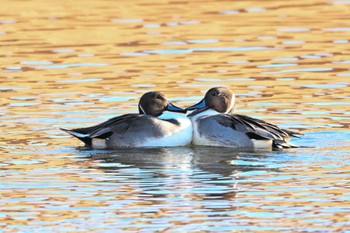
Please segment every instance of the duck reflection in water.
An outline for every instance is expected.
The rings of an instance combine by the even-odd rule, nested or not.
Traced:
[[[149,193],[153,196],[162,197],[171,196],[181,190],[181,195],[198,195],[205,199],[230,199],[235,198],[238,191],[239,175],[245,172],[254,171],[260,171],[270,169],[262,162],[255,162],[262,160],[268,156],[265,152],[260,153],[252,152],[239,152],[235,149],[226,147],[219,150],[214,147],[202,146],[204,147],[179,147],[157,148],[121,148],[111,151],[101,151],[97,150],[88,152],[89,159],[94,163],[96,168],[105,172],[107,182],[119,182],[123,179],[123,184],[133,183],[137,180],[142,192]],[[242,165],[235,161],[248,161]],[[154,183],[158,183],[158,185],[151,185]]]

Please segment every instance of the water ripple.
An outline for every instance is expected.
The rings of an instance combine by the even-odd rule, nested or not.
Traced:
[[[323,28],[322,30],[324,31],[335,32],[350,31],[350,27],[337,27],[335,28]]]
[[[281,232],[345,232],[349,227],[349,172],[350,168],[349,147],[350,98],[349,26],[348,0],[306,1],[185,1],[181,0],[161,1],[91,1],[72,1],[61,11],[55,1],[15,1],[5,0],[0,21],[1,59],[0,110],[0,231],[9,232],[211,232]],[[84,147],[80,141],[59,130],[60,127],[75,128],[95,125],[118,115],[137,112],[137,103],[141,95],[149,90],[160,90],[182,107],[190,106],[201,100],[207,88],[225,85],[237,94],[237,114],[243,114],[303,132],[302,138],[293,138],[292,142],[303,147],[277,151],[240,151],[227,148],[194,146],[175,148],[122,148],[114,150],[96,150]]]
[[[49,65],[54,63],[50,61],[24,61],[22,62],[21,63],[21,64],[26,65]]]
[[[149,54],[142,52],[127,52],[119,54],[122,56],[137,56],[135,57],[140,56],[148,56]]]
[[[299,65],[296,63],[291,63],[287,64],[272,64],[262,65],[256,66],[259,68],[273,68],[284,67],[295,66]]]
[[[215,43],[220,41],[216,39],[203,39],[199,40],[201,39],[197,39],[195,40],[187,40],[188,43],[196,43],[200,44],[205,43]]]
[[[76,67],[92,67],[107,66],[111,64],[103,63],[77,63],[75,64],[61,64],[47,65],[41,66],[43,65],[37,66],[35,66],[35,68],[40,69],[60,69]]]
[[[143,19],[112,19],[111,22],[116,23],[140,23],[144,21]]]
[[[83,79],[79,79],[65,80],[60,80],[56,82],[63,83],[78,83],[93,82],[100,81],[103,79],[101,78],[87,78]]]
[[[350,1],[348,0],[344,0],[342,1],[336,1],[328,2],[329,4],[340,5],[345,5],[350,4]]]
[[[52,52],[59,53],[71,53],[76,51],[73,49],[54,49],[56,50],[52,50]]]
[[[195,52],[211,52],[230,51],[251,51],[266,50],[270,50],[277,49],[273,47],[257,46],[248,46],[246,47],[228,47],[208,48],[202,48],[182,49],[174,49],[154,50],[147,50],[143,51],[144,53],[155,54],[183,54]]]
[[[287,73],[291,73],[308,72],[324,72],[333,71],[333,68],[323,67],[317,67],[311,68],[311,67],[309,68],[303,68],[295,69],[285,70],[269,72],[262,72],[265,74],[270,74]]]
[[[222,10],[218,12],[220,13],[218,14],[229,14],[227,15],[233,14],[237,14],[241,12],[238,10]]]
[[[282,28],[278,29],[278,31],[283,32],[305,32],[310,31],[310,28],[299,28],[295,27],[297,28]]]

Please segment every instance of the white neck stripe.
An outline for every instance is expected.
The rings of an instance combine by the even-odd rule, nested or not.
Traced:
[[[235,96],[232,96],[231,103],[230,107],[229,107],[225,113],[229,113],[229,111],[233,110],[233,109],[235,102]]]
[[[139,107],[143,113],[143,114],[148,115],[146,113],[140,104],[139,103]]]

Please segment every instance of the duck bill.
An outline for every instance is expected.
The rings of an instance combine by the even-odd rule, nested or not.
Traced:
[[[201,101],[196,104],[186,108],[186,110],[190,110],[189,111],[198,109],[202,109],[206,107],[206,104],[205,99],[202,99]]]
[[[167,111],[174,112],[186,113],[188,111],[185,109],[181,108],[174,105],[170,102],[169,102],[166,108]]]

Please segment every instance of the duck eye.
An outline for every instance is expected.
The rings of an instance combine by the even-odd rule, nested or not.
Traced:
[[[219,93],[215,92],[214,91],[213,96],[217,96],[217,94]]]

